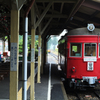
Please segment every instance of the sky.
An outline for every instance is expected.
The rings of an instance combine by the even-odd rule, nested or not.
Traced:
[[[67,32],[67,30],[65,28],[62,33],[58,36],[58,40],[62,37],[60,36],[64,36]]]

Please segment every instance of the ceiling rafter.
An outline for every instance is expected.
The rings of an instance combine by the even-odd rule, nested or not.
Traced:
[[[84,14],[84,13],[79,12],[75,15],[80,18],[81,17],[83,19],[85,19],[90,22],[96,23],[100,23],[100,19],[95,17],[91,17],[91,15]],[[83,20],[82,24],[84,22]]]
[[[82,5],[96,10],[100,11],[100,3],[97,3],[89,0],[85,0],[85,1]]]
[[[38,20],[35,25],[35,28],[37,28],[37,27],[40,23],[44,17],[51,6],[52,4],[52,0],[47,6],[43,12],[40,16]]]
[[[95,11],[92,15],[83,21],[83,24],[87,22],[87,21],[91,19],[99,13],[100,11]]]
[[[46,14],[45,18],[51,18],[49,17],[58,18],[68,18],[68,16],[67,15],[59,14]]]
[[[60,14],[60,12],[55,10],[49,9],[49,12],[57,14]],[[46,7],[38,6],[38,8],[44,10],[45,8]]]
[[[69,16],[66,21],[66,24],[70,19],[70,18],[74,16],[74,15],[78,10],[81,6],[82,4],[85,0],[80,0],[82,1],[78,0],[76,4],[74,6]]]
[[[64,2],[61,3],[60,13],[62,13],[63,8],[64,4]]]
[[[77,1],[75,0],[53,0],[53,2],[62,3],[60,2],[71,3],[75,3]],[[36,2],[50,2],[50,0],[41,0],[43,1],[39,0],[36,0]]]

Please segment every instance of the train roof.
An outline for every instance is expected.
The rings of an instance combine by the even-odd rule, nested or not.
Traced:
[[[63,43],[67,40],[67,36],[72,36],[76,35],[74,36],[79,35],[100,35],[100,29],[99,28],[95,28],[93,31],[89,31],[85,26],[84,28],[80,28],[74,29],[70,31],[63,36],[61,38],[58,43],[59,44]]]
[[[99,28],[95,28],[94,31],[89,31],[86,27],[84,28],[80,28],[74,29],[68,32],[67,36],[74,35],[100,35],[100,29]]]

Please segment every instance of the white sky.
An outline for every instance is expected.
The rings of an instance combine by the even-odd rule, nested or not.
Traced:
[[[65,28],[62,33],[58,36],[58,40],[62,37],[60,36],[64,36],[67,32],[67,30]]]

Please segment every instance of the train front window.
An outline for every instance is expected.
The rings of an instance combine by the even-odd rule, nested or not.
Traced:
[[[100,56],[100,43],[99,45],[99,58]]]
[[[82,48],[82,44],[80,43],[71,43],[70,48],[70,56],[77,57],[81,57],[81,56],[82,52],[81,54]]]
[[[85,46],[85,50],[84,55],[87,56],[96,56],[96,44],[94,43],[86,43]]]

